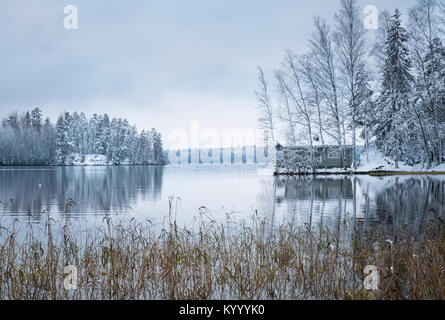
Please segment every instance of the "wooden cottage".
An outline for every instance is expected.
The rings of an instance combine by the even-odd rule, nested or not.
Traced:
[[[313,148],[300,146],[294,147],[285,147],[280,144],[276,145],[276,164],[277,172],[293,172],[297,173],[302,172],[312,172],[317,169],[350,168],[353,164],[353,160],[355,155],[353,146],[314,146]]]

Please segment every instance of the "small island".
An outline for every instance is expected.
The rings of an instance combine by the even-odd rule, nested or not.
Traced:
[[[21,114],[14,113],[3,119],[0,126],[0,166],[81,166],[104,165],[161,165],[165,164],[162,139],[160,134],[154,128],[149,131],[144,130],[139,133],[135,126],[131,126],[126,119],[118,118],[110,119],[107,114],[101,115],[94,114],[89,120],[84,113],[73,113],[65,112],[60,114],[55,126],[47,116],[44,121],[42,112],[38,107],[31,111],[27,111]]]

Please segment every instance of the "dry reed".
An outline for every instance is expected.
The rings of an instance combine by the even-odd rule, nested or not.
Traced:
[[[115,223],[109,218],[104,219],[104,228],[85,228],[82,233],[75,231],[69,223],[56,223],[47,216],[45,241],[35,235],[32,226],[26,226],[19,241],[16,229],[3,229],[0,246],[0,299],[156,299],[394,299],[445,299],[445,235],[442,223],[431,225],[422,234],[399,233],[391,244],[383,229],[377,228],[365,235],[356,233],[346,242],[337,234],[323,228],[314,231],[307,227],[297,227],[284,223],[271,231],[267,221],[255,215],[248,221],[227,221],[221,224],[214,221],[203,207],[193,228],[179,228],[172,214],[162,231],[148,223]],[[363,288],[364,267],[373,264],[379,269],[381,281],[378,291],[368,291]],[[77,290],[64,289],[64,268],[68,265],[75,265],[78,271]]]

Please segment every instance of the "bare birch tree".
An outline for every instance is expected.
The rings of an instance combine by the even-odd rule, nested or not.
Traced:
[[[320,90],[314,76],[314,68],[313,63],[308,55],[303,55],[300,60],[300,69],[307,87],[307,101],[311,109],[315,111],[316,117],[313,119],[318,128],[318,140],[320,140],[323,147],[325,145],[324,130],[325,132],[324,123],[324,119],[323,113],[324,113],[322,105],[323,100],[321,95]]]
[[[284,86],[288,93],[294,106],[296,115],[295,120],[297,124],[304,127],[306,134],[307,140],[312,150],[313,147],[312,126],[312,112],[308,107],[307,100],[303,88],[303,84],[300,73],[298,69],[297,62],[297,58],[292,52],[288,51],[286,54],[283,64],[286,69],[287,81],[283,81]]]
[[[331,36],[330,29],[326,22],[317,16],[314,22],[316,30],[310,41],[311,55],[312,53],[314,64],[314,76],[324,100],[327,105],[327,109],[329,113],[328,123],[333,132],[327,131],[329,135],[335,139],[340,147],[342,144],[342,138],[344,138],[341,127],[342,113],[339,97],[339,92],[337,74],[338,71],[335,64],[335,59]]]
[[[258,106],[259,116],[258,120],[260,127],[264,130],[266,134],[271,136],[272,147],[275,147],[275,137],[274,114],[268,84],[265,78],[264,73],[261,67],[258,67],[258,79],[260,87],[259,91],[256,91],[255,94],[258,102]],[[268,141],[268,148],[270,144]]]
[[[335,15],[336,29],[334,36],[341,77],[340,77],[342,89],[343,97],[347,104],[345,112],[346,120],[352,133],[352,142],[354,149],[353,166],[356,168],[355,152],[357,141],[356,135],[358,114],[360,107],[365,101],[367,90],[367,85],[368,79],[365,67],[366,48],[365,43],[365,31],[363,23],[360,16],[360,9],[356,0],[341,0],[341,8],[339,13]]]
[[[294,119],[295,115],[293,111],[291,99],[288,92],[286,82],[285,84],[284,75],[282,71],[275,71],[275,78],[277,82],[277,91],[278,99],[280,102],[280,109],[278,114],[278,118],[286,125],[285,135],[288,143],[291,147],[295,147],[297,144],[296,132],[295,131],[296,123]]]

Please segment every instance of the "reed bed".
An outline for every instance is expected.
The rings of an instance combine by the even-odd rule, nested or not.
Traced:
[[[431,225],[422,233],[399,232],[390,235],[378,227],[365,234],[356,231],[345,241],[344,236],[324,228],[299,227],[284,223],[272,229],[267,220],[254,215],[248,221],[227,221],[218,224],[203,208],[193,227],[179,227],[173,217],[158,230],[150,223],[118,222],[105,218],[103,227],[86,228],[81,232],[75,231],[69,223],[55,222],[48,215],[44,240],[35,234],[31,225],[24,227],[19,238],[15,229],[2,227],[0,250],[0,299],[62,300],[71,299],[103,300],[140,299],[148,300],[169,299],[232,299],[236,300],[255,299],[269,300],[318,299],[445,299],[445,235],[441,221]],[[380,274],[379,290],[369,291],[364,288],[364,270],[367,265],[376,265]],[[77,290],[67,290],[63,283],[67,276],[63,271],[67,265],[75,265],[78,271]]]

